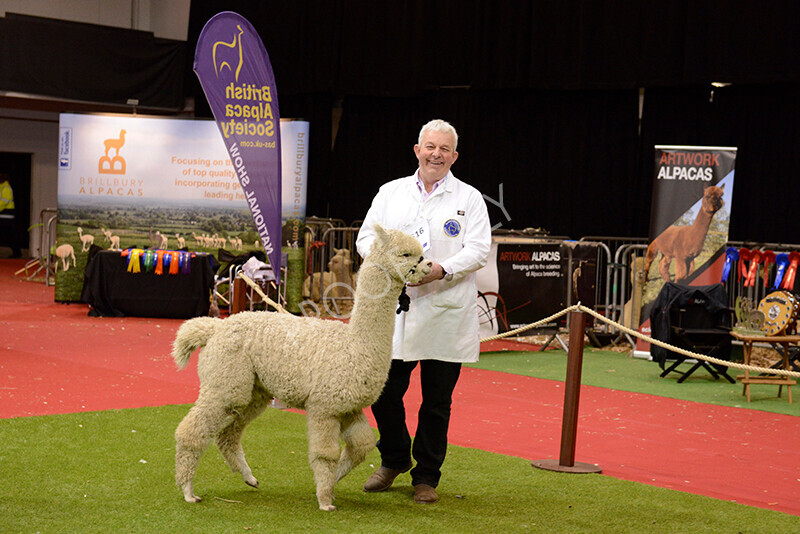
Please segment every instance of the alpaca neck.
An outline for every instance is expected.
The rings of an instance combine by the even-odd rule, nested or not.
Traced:
[[[709,228],[714,213],[710,213],[705,209],[702,206],[692,226],[692,234],[695,236],[704,236]]]
[[[395,311],[397,300],[402,288],[402,283],[390,278],[383,269],[373,263],[366,263],[361,266],[354,307],[349,322],[352,333],[368,343],[377,344],[385,344],[386,340],[391,341],[394,329]]]

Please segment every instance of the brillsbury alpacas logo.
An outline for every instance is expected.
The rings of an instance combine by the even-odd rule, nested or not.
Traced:
[[[126,130],[121,129],[118,138],[111,138],[103,141],[105,149],[104,155],[99,158],[98,165],[98,173],[103,174],[125,174],[126,170],[126,161],[120,154],[120,150],[125,143],[125,138]],[[114,158],[109,158],[109,152],[114,148]]]
[[[78,195],[113,197],[144,197],[143,185],[144,180],[139,178],[121,177],[110,177],[86,176],[80,175]],[[108,138],[102,141],[104,148],[103,155],[99,157],[97,171],[101,175],[126,175],[127,171],[126,159],[119,153],[126,142],[126,129],[120,129],[117,137]]]

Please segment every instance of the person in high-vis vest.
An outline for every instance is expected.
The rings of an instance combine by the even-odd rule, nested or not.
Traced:
[[[13,210],[15,206],[14,205],[14,201],[13,190],[8,180],[3,180],[5,181],[0,182],[0,214],[8,210]]]
[[[3,230],[0,234],[4,243],[12,248],[12,257],[20,257],[20,249],[17,243],[16,228],[16,218],[13,189],[8,175],[0,173],[0,226]]]

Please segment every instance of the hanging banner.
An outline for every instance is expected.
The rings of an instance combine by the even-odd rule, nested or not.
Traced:
[[[233,12],[222,12],[211,18],[200,33],[195,53],[194,69],[207,98],[245,196],[270,264],[276,277],[280,278],[281,256],[281,155],[279,128],[279,109],[275,81],[268,55],[258,33],[246,19]]]
[[[669,281],[688,286],[717,284],[721,279],[731,211],[736,151],[734,147],[671,146],[659,145],[655,147],[654,182],[651,213],[650,239],[643,265],[645,283],[641,298],[642,306],[640,332],[650,336],[649,316],[651,307],[665,283]],[[641,342],[637,344],[636,352],[649,352],[649,345]]]
[[[282,168],[282,217],[283,225],[281,242],[286,262],[286,309],[293,313],[300,313],[300,303],[303,299],[302,292],[304,277],[304,268],[305,250],[304,243],[307,191],[309,125],[308,121],[281,119]]]

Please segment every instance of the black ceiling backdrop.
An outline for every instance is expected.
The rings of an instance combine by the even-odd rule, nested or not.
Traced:
[[[179,107],[175,94],[195,97],[198,116],[211,116],[190,66],[197,37],[206,21],[221,10],[237,11],[251,21],[262,36],[275,70],[282,117],[302,117],[311,121],[308,214],[353,220],[362,219],[379,184],[414,171],[413,145],[420,125],[435,116],[451,121],[460,132],[459,159],[452,170],[498,202],[501,186],[506,213],[490,203],[491,220],[508,228],[543,227],[555,235],[636,237],[648,235],[654,144],[738,146],[730,235],[732,240],[797,243],[798,149],[800,145],[800,2],[793,0],[754,1],[694,0],[655,1],[567,0],[556,1],[416,0],[381,2],[358,0],[205,1],[191,3],[188,43],[160,40],[138,31],[99,29],[95,26],[8,16],[0,20],[0,53],[9,60],[0,64],[0,90],[22,90],[38,94],[114,102],[137,96],[143,106]],[[716,90],[710,100],[711,81],[732,83]],[[140,63],[147,56],[148,69],[116,68]],[[334,139],[332,112],[342,112]],[[640,88],[644,89],[642,117],[639,121]]]

